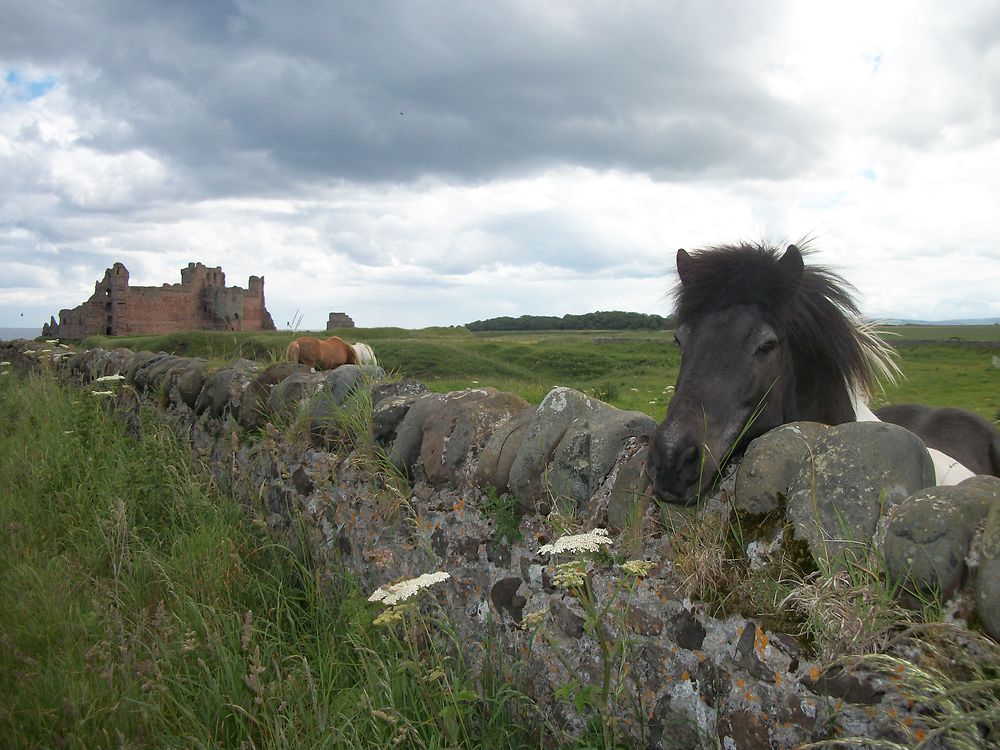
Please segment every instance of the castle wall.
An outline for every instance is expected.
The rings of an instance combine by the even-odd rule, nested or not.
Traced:
[[[97,334],[111,335],[160,334],[192,329],[257,331],[275,329],[273,321],[265,306],[262,277],[251,276],[248,289],[225,286],[225,276],[220,267],[209,268],[200,263],[191,263],[181,271],[181,284],[165,284],[160,287],[130,287],[128,283],[129,273],[123,264],[115,263],[95,285],[95,293],[78,308],[60,310],[58,323],[53,319],[43,327],[43,335],[78,339]]]

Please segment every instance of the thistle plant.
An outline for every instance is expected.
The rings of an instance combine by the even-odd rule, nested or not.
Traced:
[[[598,713],[603,748],[615,748],[618,738],[618,726],[614,711],[618,697],[624,688],[631,640],[626,633],[625,621],[631,600],[638,585],[651,571],[653,563],[643,560],[629,560],[619,566],[625,575],[615,580],[604,602],[595,590],[590,575],[593,556],[608,553],[612,543],[606,529],[598,528],[589,532],[561,537],[551,544],[543,545],[538,551],[544,555],[572,555],[569,559],[554,564],[553,583],[578,602],[584,612],[584,628],[598,648],[601,669],[599,686],[588,686],[555,637],[544,629],[545,613],[542,609],[526,614],[522,620],[522,627],[540,633],[573,678],[567,689],[558,691],[556,697],[569,697],[571,691],[577,693],[573,703],[579,711],[591,705]]]

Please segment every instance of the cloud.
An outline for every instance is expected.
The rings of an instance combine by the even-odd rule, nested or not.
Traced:
[[[360,323],[449,324],[500,314],[584,312],[603,307],[665,313],[675,250],[741,239],[817,237],[817,260],[840,269],[860,288],[863,306],[881,314],[914,307],[1000,314],[988,287],[997,288],[1000,182],[996,174],[1000,121],[1000,14],[994,4],[816,4],[528,2],[311,3],[293,8],[258,0],[125,6],[111,1],[75,6],[42,0],[6,9],[0,44],[0,262],[18,271],[0,292],[0,319],[26,309],[42,318],[82,301],[113,261],[125,261],[136,285],[172,283],[190,260],[223,267],[231,284],[262,274],[276,321],[308,309],[307,325],[322,326],[330,310],[347,309]],[[934,258],[947,258],[949,288],[937,286]]]

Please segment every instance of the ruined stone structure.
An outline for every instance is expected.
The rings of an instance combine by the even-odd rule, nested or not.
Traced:
[[[332,330],[340,328],[355,328],[355,323],[350,316],[343,312],[331,312],[329,315],[326,330]]]
[[[96,334],[117,335],[167,333],[191,329],[252,331],[275,330],[275,325],[265,306],[263,277],[249,276],[248,289],[226,286],[222,267],[209,268],[201,263],[191,263],[181,270],[181,284],[164,284],[160,287],[129,287],[129,270],[119,261],[106,271],[104,278],[96,283],[93,296],[77,308],[60,310],[58,323],[53,317],[43,328],[43,335],[77,339]]]

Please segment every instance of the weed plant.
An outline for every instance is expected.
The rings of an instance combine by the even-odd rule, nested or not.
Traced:
[[[70,390],[46,377],[25,380],[10,374],[0,380],[0,471],[6,482],[0,500],[0,735],[2,747],[373,748],[389,747],[403,721],[415,732],[402,747],[522,747],[539,743],[538,733],[520,725],[524,700],[494,675],[475,677],[460,660],[440,660],[435,666],[444,674],[429,680],[427,668],[395,653],[398,644],[372,623],[372,607],[347,575],[318,571],[307,561],[270,539],[261,522],[251,523],[232,498],[221,494],[192,462],[189,448],[146,414],[138,438],[128,438],[114,415],[114,398]],[[464,712],[475,694],[477,708],[464,714],[461,734],[441,730],[439,680],[446,680]]]

